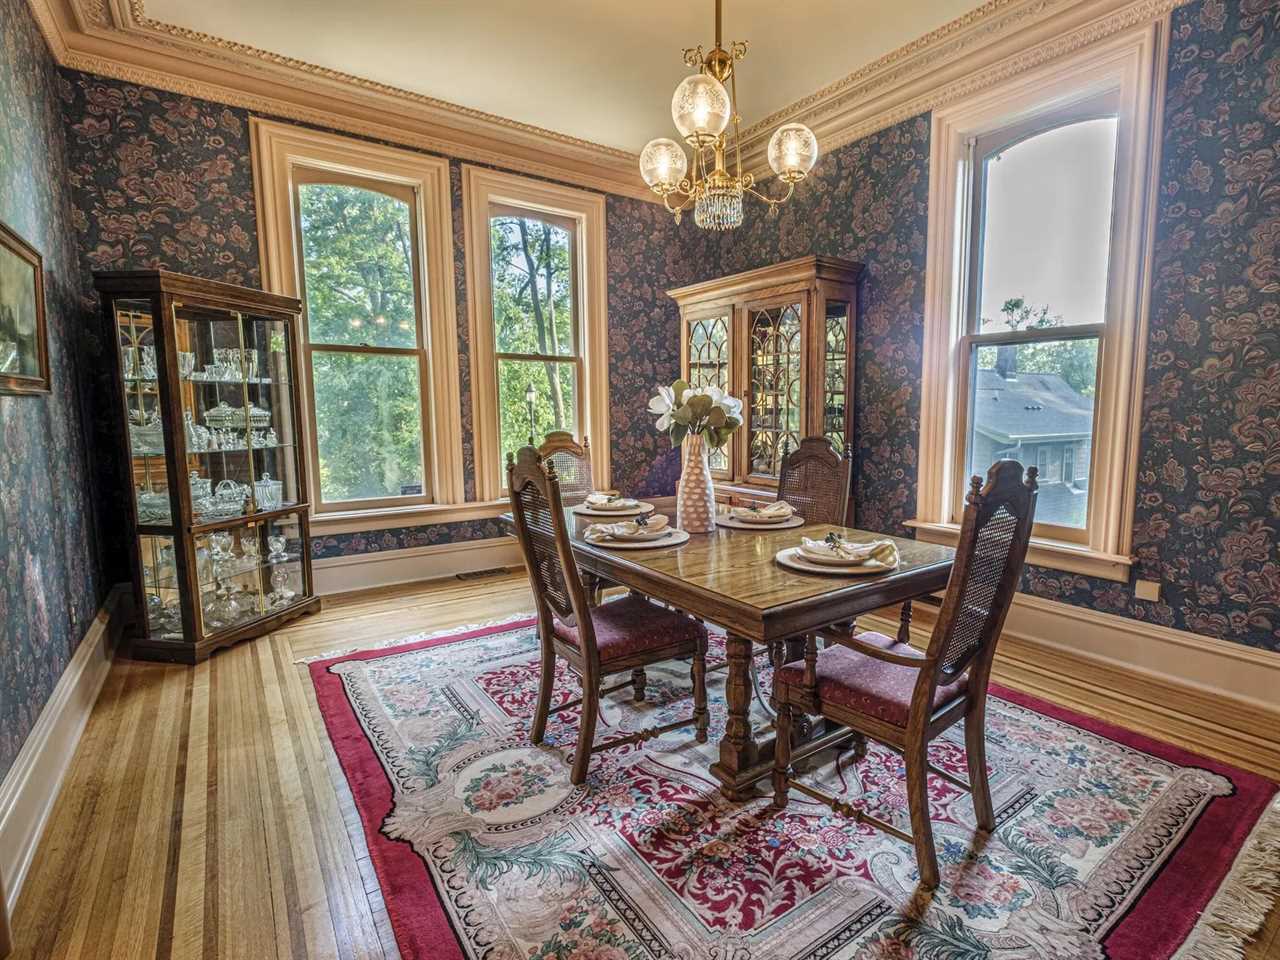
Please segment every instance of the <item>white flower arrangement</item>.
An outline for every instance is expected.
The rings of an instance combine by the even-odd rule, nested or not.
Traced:
[[[659,386],[658,393],[649,401],[648,410],[658,417],[656,426],[659,431],[669,432],[673,445],[679,446],[688,435],[701,435],[712,448],[719,448],[725,445],[734,431],[742,424],[742,401],[715,386],[693,388],[683,379],[674,382],[671,387]]]

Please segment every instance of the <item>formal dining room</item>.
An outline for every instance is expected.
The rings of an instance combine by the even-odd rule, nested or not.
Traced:
[[[408,3],[387,0],[0,0],[0,960],[1280,960],[1280,0],[565,0]]]

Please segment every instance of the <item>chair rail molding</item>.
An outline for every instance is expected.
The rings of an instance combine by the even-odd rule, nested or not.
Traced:
[[[7,775],[0,783],[0,889],[7,895],[7,902],[0,902],[0,910],[12,913],[45,825],[54,807],[66,772],[69,767],[107,674],[132,603],[130,585],[118,583],[110,592],[54,688]]]

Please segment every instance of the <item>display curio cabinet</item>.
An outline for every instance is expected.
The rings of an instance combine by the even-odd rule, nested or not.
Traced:
[[[834,257],[811,256],[668,291],[680,308],[682,376],[693,386],[715,385],[744,401],[744,424],[722,450],[712,451],[711,466],[719,500],[735,503],[768,499],[776,489],[782,455],[808,436],[825,434],[842,454],[853,443],[854,338],[856,329],[857,285],[863,265]]]
[[[95,273],[108,330],[114,330],[124,455],[132,478],[128,502],[136,610],[130,646],[135,656],[191,663],[202,659],[221,646],[266,633],[288,619],[319,608],[312,581],[304,462],[301,450],[297,343],[299,300],[159,270]]]

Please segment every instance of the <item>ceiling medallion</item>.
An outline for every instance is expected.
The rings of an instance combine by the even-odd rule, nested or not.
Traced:
[[[697,226],[714,230],[730,230],[743,224],[743,198],[748,193],[766,203],[771,214],[794,195],[795,184],[806,177],[818,158],[818,143],[812,131],[800,122],[780,125],[768,143],[768,159],[772,170],[788,186],[784,195],[775,199],[755,189],[754,176],[741,170],[740,117],[737,107],[735,63],[746,58],[747,42],[734,40],[726,51],[721,43],[721,0],[715,0],[715,46],[705,56],[701,46],[683,50],[684,63],[699,70],[681,81],[672,98],[671,111],[674,124],[693,155],[693,169],[690,175],[688,158],[679,143],[666,137],[651,140],[641,152],[639,164],[642,177],[679,223],[683,212],[692,205]],[[730,146],[726,131],[732,125],[733,174],[726,169],[725,155]]]

